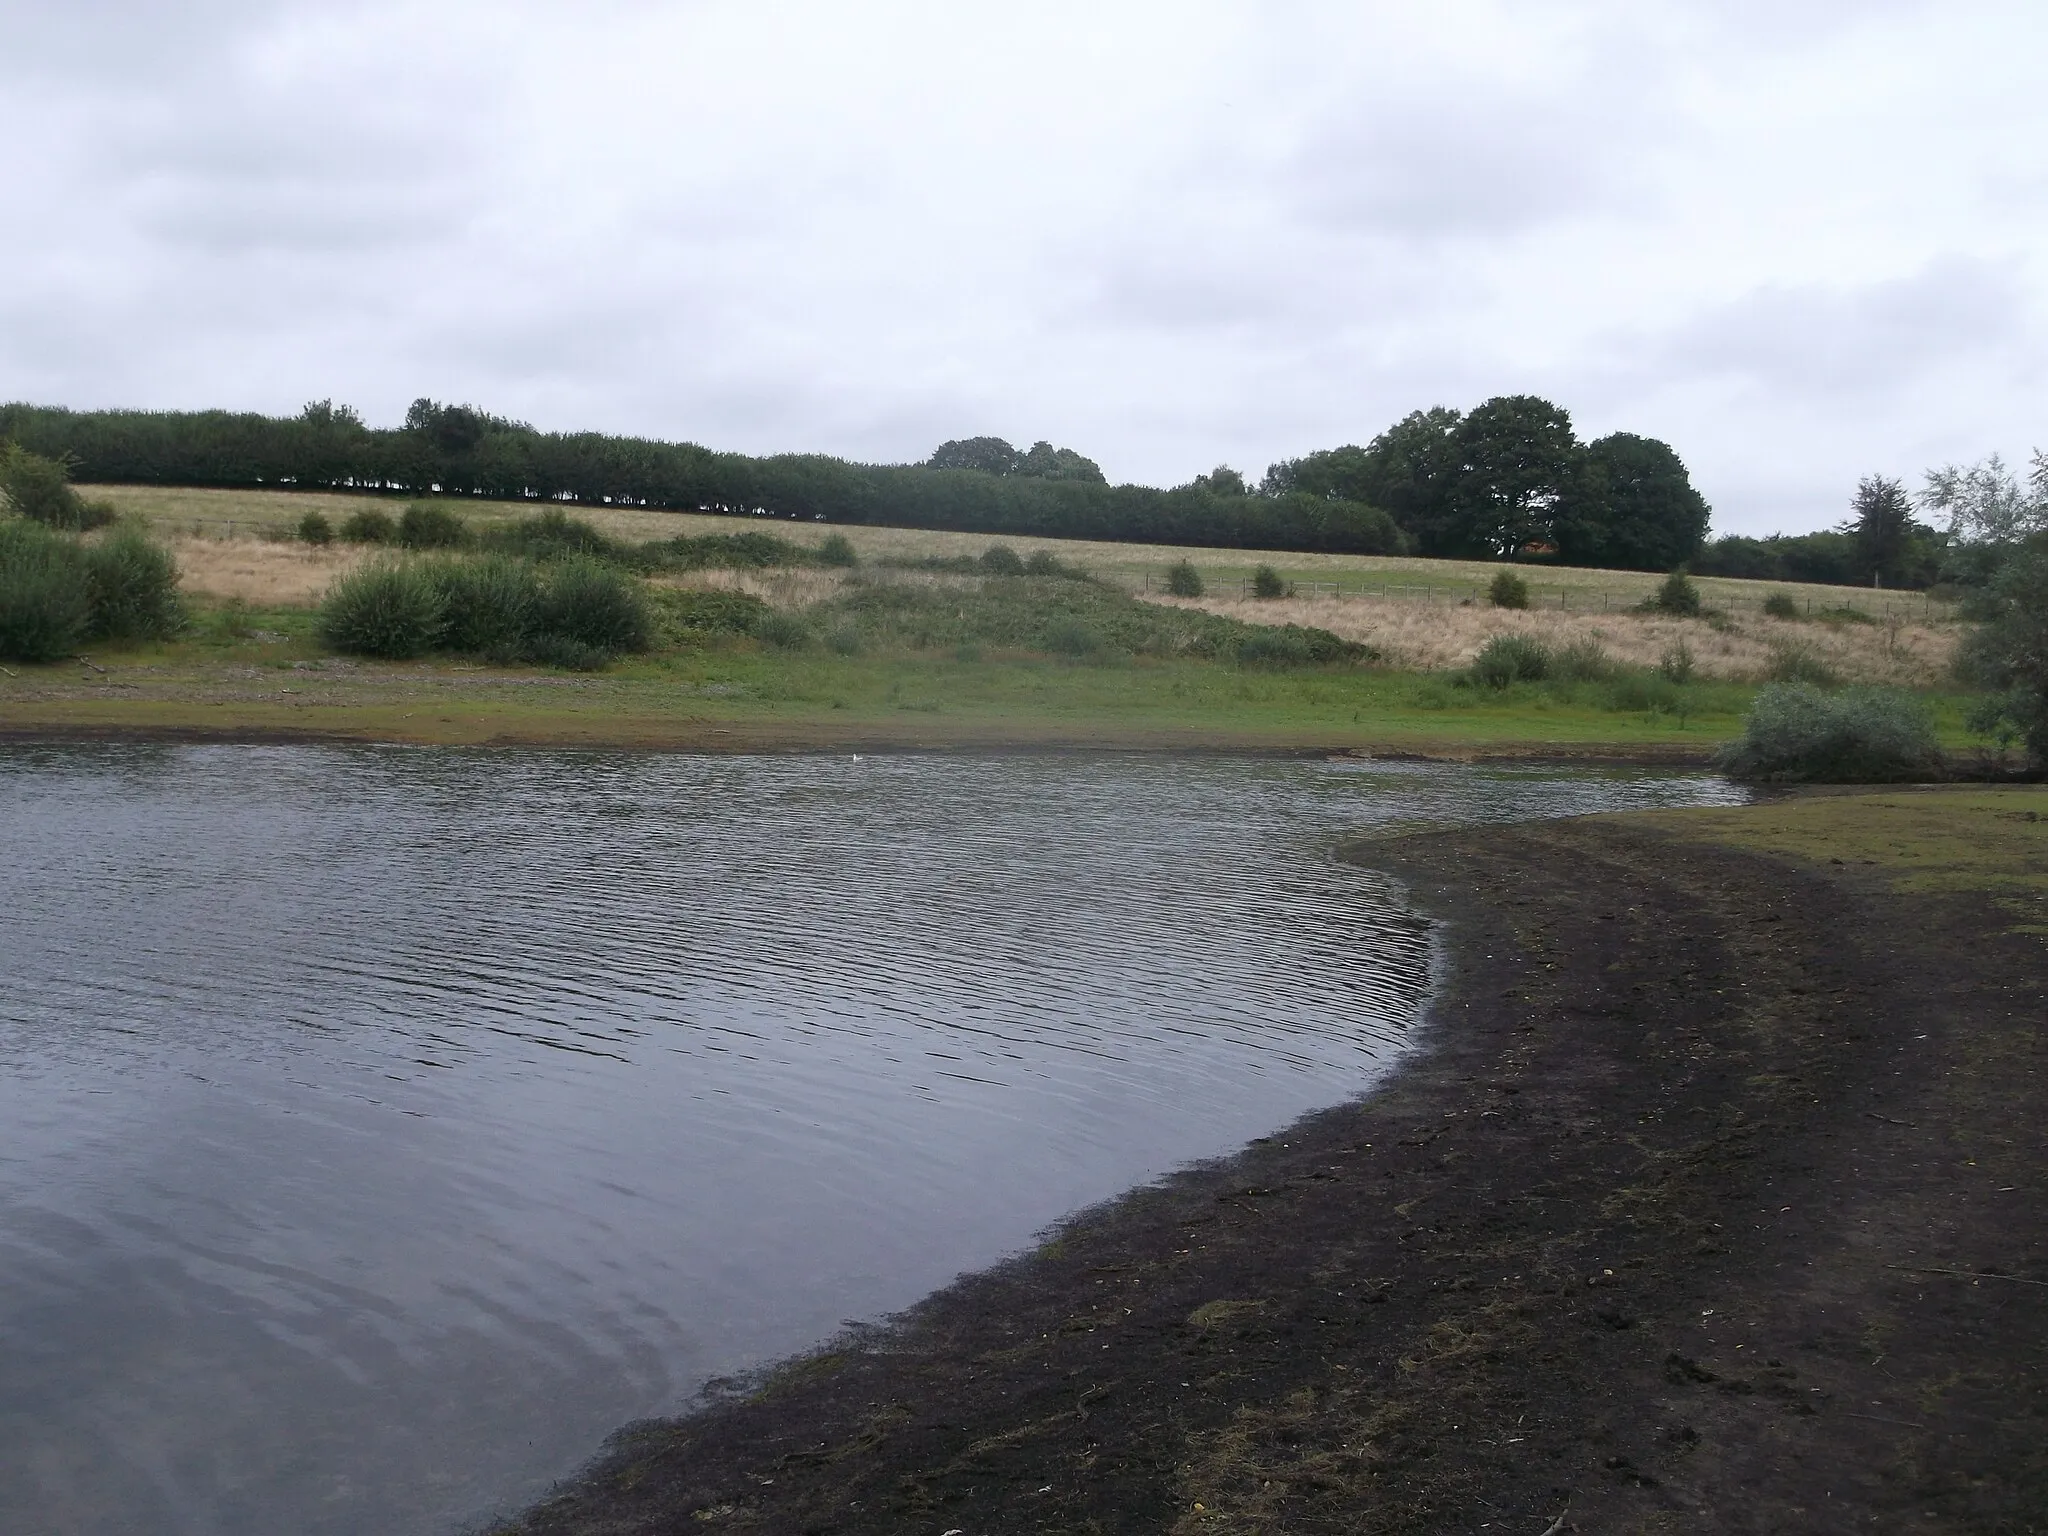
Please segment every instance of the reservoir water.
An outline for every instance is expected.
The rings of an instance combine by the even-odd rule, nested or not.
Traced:
[[[707,1379],[765,1364],[1020,1249],[1059,1217],[1367,1090],[1410,1041],[1428,991],[1432,933],[1390,879],[1332,856],[1339,837],[1375,827],[1495,821],[1736,798],[1726,784],[1691,776],[1151,757],[710,757],[356,748],[0,747],[0,1531],[15,1533],[447,1533],[519,1506],[586,1459],[621,1422],[685,1406]]]

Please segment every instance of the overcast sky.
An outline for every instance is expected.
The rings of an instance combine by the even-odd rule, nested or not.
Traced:
[[[815,449],[879,462],[921,459],[942,439],[985,433],[1077,447],[1115,479],[1174,484],[1225,461],[1257,476],[1271,460],[1370,437],[1410,409],[1534,391],[1569,408],[1583,437],[1627,429],[1671,441],[1716,509],[1716,531],[1802,530],[1839,521],[1858,476],[2048,446],[2043,349],[2048,283],[2048,4],[1794,0],[1334,3],[791,3],[144,0],[1,0],[0,397],[84,406],[231,407],[284,413],[329,396],[389,425],[422,393],[561,429],[600,428],[754,452]]]

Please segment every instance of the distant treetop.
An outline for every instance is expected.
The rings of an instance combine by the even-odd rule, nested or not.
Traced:
[[[1029,452],[1020,452],[1002,438],[985,436],[949,441],[941,445],[927,462],[927,467],[938,469],[967,469],[997,475],[1012,475],[1049,480],[1105,483],[1105,477],[1095,462],[1068,448],[1056,448],[1044,439],[1034,443]]]

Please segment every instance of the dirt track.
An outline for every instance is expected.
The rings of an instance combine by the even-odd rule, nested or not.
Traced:
[[[794,1365],[692,1419],[629,1432],[587,1478],[509,1528],[525,1533],[670,1532],[1527,1532],[1740,1532],[2048,1532],[2048,1115],[2043,946],[1979,898],[1899,896],[1857,866],[1817,870],[1669,838],[1636,821],[1594,821],[1423,836],[1358,852],[1408,875],[1423,906],[1448,920],[1448,984],[1424,1053],[1384,1091],[1079,1221],[1046,1251],[938,1294],[895,1327]]]

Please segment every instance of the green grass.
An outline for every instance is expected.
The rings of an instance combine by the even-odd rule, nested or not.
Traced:
[[[2048,787],[1937,787],[1870,793],[1819,794],[1739,808],[1640,813],[1643,818],[1689,840],[1717,842],[1812,863],[1862,866],[1881,871],[1896,890],[1931,893],[1987,893],[2015,918],[2017,931],[2048,935]]]

